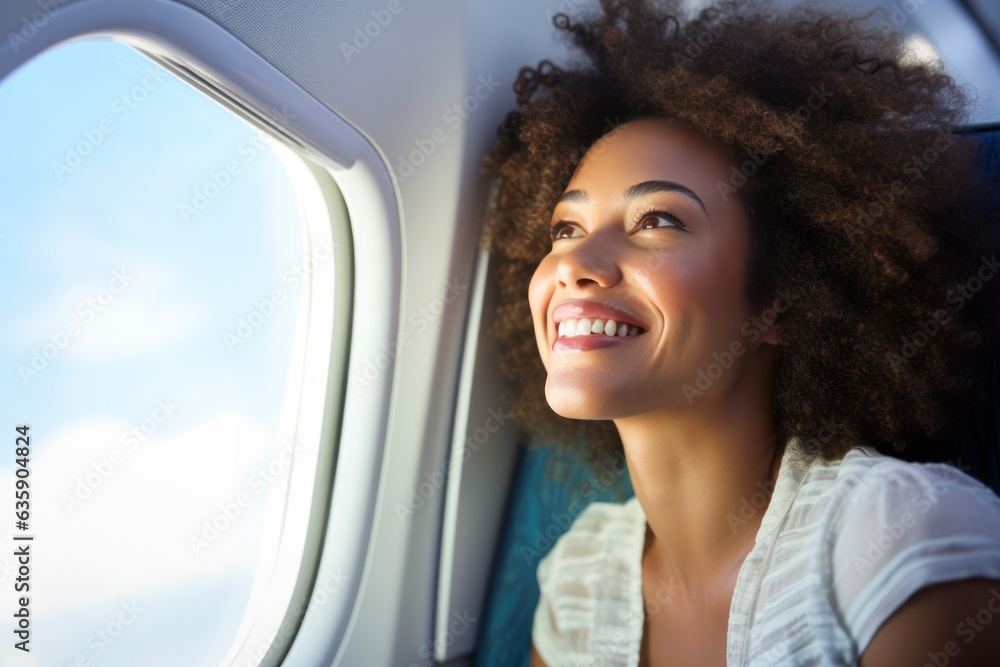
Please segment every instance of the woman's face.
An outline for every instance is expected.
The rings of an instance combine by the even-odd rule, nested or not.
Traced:
[[[747,325],[755,314],[745,297],[744,278],[750,251],[750,222],[736,195],[719,185],[729,183],[731,164],[724,148],[668,120],[644,118],[617,127],[592,146],[576,170],[552,214],[554,240],[549,254],[539,264],[529,286],[529,299],[537,343],[547,373],[546,398],[553,410],[567,419],[617,419],[672,406],[689,405],[732,387],[762,342],[774,341],[773,334]],[[605,329],[587,336],[576,336],[588,323],[592,330],[597,318]],[[572,325],[572,337],[559,337],[561,321]]]

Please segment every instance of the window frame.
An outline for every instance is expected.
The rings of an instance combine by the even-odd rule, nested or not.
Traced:
[[[81,0],[56,7],[26,42],[15,46],[9,39],[0,44],[0,80],[43,51],[79,39],[108,39],[131,47],[291,148],[316,180],[328,209],[346,216],[348,224],[330,224],[328,230],[337,249],[332,275],[333,307],[316,312],[312,281],[302,374],[302,400],[297,407],[295,431],[317,439],[312,499],[296,575],[266,586],[260,607],[281,610],[251,624],[244,641],[223,664],[300,665],[329,664],[345,637],[358,597],[370,545],[394,369],[392,364],[353,392],[348,379],[364,377],[365,363],[393,345],[397,331],[402,269],[399,196],[383,153],[354,126],[327,107],[214,21],[187,5],[159,0]],[[277,563],[295,562],[283,524]],[[286,639],[264,649],[253,637]],[[14,7],[4,22],[13,26]],[[330,591],[330,576],[339,583]],[[293,641],[297,651],[288,656]]]

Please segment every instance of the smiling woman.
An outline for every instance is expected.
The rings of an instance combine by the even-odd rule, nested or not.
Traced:
[[[807,7],[781,11],[759,3],[725,2],[688,19],[675,3],[607,2],[602,13],[577,22],[561,14],[554,20],[590,58],[586,66],[566,71],[547,62],[522,70],[517,82],[518,106],[502,123],[488,166],[498,179],[498,199],[486,233],[501,264],[501,305],[495,333],[503,346],[501,366],[520,388],[510,412],[525,433],[587,443],[597,453],[623,451],[636,497],[624,504],[593,503],[537,566],[541,595],[533,623],[533,665],[920,664],[943,651],[953,665],[980,665],[1000,650],[1000,625],[986,625],[969,640],[956,628],[1000,590],[1000,498],[978,480],[948,465],[902,461],[912,441],[937,435],[969,388],[958,367],[961,352],[982,340],[960,290],[994,252],[984,187],[974,174],[972,143],[953,135],[971,102],[937,64],[918,63],[903,47],[902,37],[867,18]]]
[[[556,414],[577,419],[612,419],[623,412],[650,413],[666,403],[680,403],[690,369],[708,362],[713,351],[730,349],[730,341],[739,341],[741,325],[754,315],[753,305],[745,302],[742,283],[750,247],[749,221],[741,204],[734,197],[725,202],[713,185],[728,174],[727,152],[671,121],[645,118],[624,124],[618,133],[597,142],[600,157],[581,164],[553,212],[552,249],[535,270],[529,293],[538,344],[547,373],[546,400]],[[753,417],[767,415],[770,397],[760,391],[772,364],[775,341],[773,328],[756,340],[755,351],[737,360],[746,370],[732,369],[734,378],[756,368],[757,381],[747,378],[739,385],[761,402],[748,412]],[[617,343],[619,354],[577,355],[560,352]],[[633,325],[624,338],[604,335],[604,328],[614,322]],[[579,392],[581,372],[594,373],[595,386]],[[564,321],[576,327],[566,332]]]

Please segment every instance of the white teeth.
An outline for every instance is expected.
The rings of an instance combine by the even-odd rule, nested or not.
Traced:
[[[608,320],[582,318],[578,320],[570,319],[561,321],[558,326],[558,337],[586,336],[593,334],[611,336],[634,336],[639,334],[639,327],[625,323],[617,323],[613,320]]]

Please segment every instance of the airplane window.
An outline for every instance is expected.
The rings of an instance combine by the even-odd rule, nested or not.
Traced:
[[[48,49],[0,82],[0,114],[4,159],[0,165],[0,237],[2,394],[6,428],[0,471],[9,523],[0,561],[0,585],[10,593],[20,570],[12,545],[30,549],[30,578],[26,583],[24,613],[10,594],[1,597],[5,617],[30,638],[20,664],[52,666],[220,666],[262,606],[279,535],[284,534],[292,470],[317,443],[296,439],[297,401],[313,279],[333,262],[333,243],[307,231],[302,179],[292,150],[122,43],[87,38]],[[13,490],[21,478],[28,493],[24,523],[15,524]],[[15,455],[15,428],[24,426],[30,440],[22,455]]]

